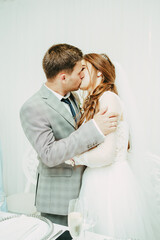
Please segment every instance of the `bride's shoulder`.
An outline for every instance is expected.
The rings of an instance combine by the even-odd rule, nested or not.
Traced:
[[[104,92],[100,98],[100,102],[101,101],[108,99],[111,99],[117,101],[121,101],[119,97],[116,93],[109,91],[105,91],[107,92]]]
[[[108,106],[111,111],[111,109],[114,110],[121,110],[121,101],[119,97],[116,93],[109,91],[107,91],[103,93],[99,100],[100,102],[100,104],[102,108]]]

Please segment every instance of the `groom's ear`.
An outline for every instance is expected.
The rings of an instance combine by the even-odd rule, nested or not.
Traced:
[[[60,78],[63,82],[66,78],[66,74],[65,73],[61,73],[60,76]]]

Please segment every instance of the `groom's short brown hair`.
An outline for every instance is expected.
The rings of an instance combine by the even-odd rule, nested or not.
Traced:
[[[64,70],[70,73],[72,72],[74,67],[78,61],[79,61],[83,58],[83,54],[81,50],[76,47],[73,46],[68,44],[56,44],[58,45],[53,45],[53,46],[49,48],[45,55],[43,59],[43,69],[46,75],[47,79],[50,79],[55,77],[59,72]]]

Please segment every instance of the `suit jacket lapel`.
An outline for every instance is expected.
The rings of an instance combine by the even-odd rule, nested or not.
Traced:
[[[64,118],[75,128],[76,128],[76,124],[72,116],[61,101],[50,91],[44,86],[42,86],[40,90],[40,94],[46,103],[55,110]]]
[[[71,92],[71,94],[74,99],[74,101],[73,99],[74,103],[76,112],[77,123],[79,121],[81,116],[80,107],[80,101],[78,96],[77,93],[73,92]]]

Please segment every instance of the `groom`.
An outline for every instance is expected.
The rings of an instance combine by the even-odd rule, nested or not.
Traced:
[[[100,112],[91,120],[84,124],[77,130],[76,125],[80,117],[80,113],[77,95],[73,91],[78,90],[84,75],[81,61],[83,56],[81,50],[73,46],[66,44],[58,44],[52,46],[46,53],[43,59],[43,68],[47,79],[46,83],[42,85],[41,89],[25,102],[21,109],[20,113],[21,123],[24,131],[28,139],[37,153],[39,161],[35,203],[38,211],[44,216],[48,218],[52,221],[59,224],[67,225],[67,218],[68,204],[70,199],[77,198],[79,193],[84,166],[76,167],[65,164],[65,161],[81,153],[90,149],[104,141],[104,136],[116,129],[117,118],[116,114],[111,115],[104,112]]]

